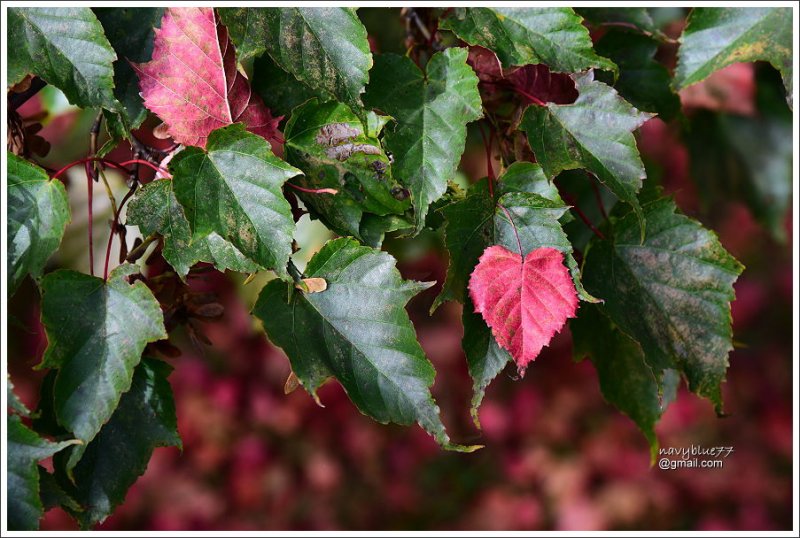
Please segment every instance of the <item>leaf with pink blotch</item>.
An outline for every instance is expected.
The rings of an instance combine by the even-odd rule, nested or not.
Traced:
[[[165,11],[160,28],[155,29],[154,47],[151,61],[143,64],[132,64],[139,77],[139,84],[145,106],[166,123],[168,133],[176,142],[205,148],[208,136],[213,130],[238,122],[244,123],[248,130],[263,137],[272,143],[278,140],[277,124],[281,118],[274,118],[259,96],[253,92],[246,77],[238,71],[235,50],[227,31],[212,8],[170,8]]]
[[[575,316],[578,300],[575,288],[567,268],[563,263],[564,253],[548,246],[535,249],[523,257],[497,244],[485,250],[470,278],[469,285],[470,296],[477,312],[482,315],[499,345],[508,351],[516,361],[520,374],[524,374],[527,365],[537,357],[541,350],[564,325],[567,319]]]

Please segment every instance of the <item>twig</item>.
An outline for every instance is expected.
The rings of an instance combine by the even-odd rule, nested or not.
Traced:
[[[119,220],[120,214],[124,206],[136,190],[138,186],[138,182],[134,182],[128,191],[122,199],[117,210],[114,215],[114,219],[112,224],[112,228],[107,245],[106,255],[104,265],[104,280],[107,280],[108,276],[108,270],[110,258],[111,247],[114,235],[120,225]]]

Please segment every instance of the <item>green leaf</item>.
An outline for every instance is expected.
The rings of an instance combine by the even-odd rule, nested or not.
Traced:
[[[360,227],[359,233],[363,243],[374,248],[380,248],[384,240],[386,233],[397,231],[401,231],[407,233],[413,232],[413,217],[409,215],[392,215],[380,216],[368,213],[363,216]]]
[[[511,358],[507,351],[500,347],[481,316],[475,313],[467,292],[469,278],[485,249],[492,245],[501,245],[513,252],[527,253],[539,247],[553,247],[563,252],[579,297],[584,301],[598,301],[583,289],[580,270],[573,256],[573,249],[560,224],[569,208],[561,199],[555,186],[547,180],[538,164],[518,162],[511,165],[498,180],[494,188],[497,202],[489,195],[487,181],[482,181],[471,186],[467,196],[443,207],[440,211],[445,217],[445,244],[449,253],[450,261],[444,286],[434,302],[431,311],[447,300],[456,300],[464,304],[463,315],[464,335],[462,342],[473,384],[471,411],[474,423],[479,427],[477,411],[488,385]]]
[[[639,343],[618,329],[597,309],[596,305],[585,305],[580,310],[577,318],[570,320],[570,330],[572,334],[575,357],[578,359],[589,356],[597,371],[601,390],[605,399],[634,421],[649,442],[651,453],[651,464],[655,463],[659,445],[654,428],[663,411],[660,395],[660,385],[653,370],[647,363]]]
[[[7,233],[8,273],[8,297],[12,295],[27,274],[37,278],[41,275],[49,258],[59,247],[67,224],[70,219],[69,203],[64,186],[59,180],[51,180],[45,171],[33,164],[7,151],[8,197]]]
[[[560,198],[556,189],[544,176],[539,165],[525,162],[518,162],[511,165],[498,180],[496,204],[489,193],[485,182],[476,183],[465,198],[448,205],[441,210],[446,219],[445,242],[450,258],[447,275],[442,290],[433,303],[432,311],[447,300],[454,300],[464,303],[469,277],[485,249],[492,245],[501,245],[513,252],[519,252],[521,247],[524,255],[539,247],[552,247],[564,252],[567,263],[580,298],[585,301],[597,301],[584,290],[580,280],[580,271],[572,253],[573,248],[562,229],[559,220],[566,214],[568,207]],[[509,220],[509,215],[513,221],[514,227]]]
[[[378,137],[388,118],[369,112],[367,120],[368,133],[359,119],[347,106],[334,102],[320,104],[317,99],[312,99],[295,109],[285,128],[285,142],[286,159],[305,173],[296,183],[307,189],[333,188],[339,191],[336,195],[296,192],[306,206],[330,228],[341,235],[351,235],[360,239],[360,224],[364,213],[371,213],[377,215],[401,214],[411,205],[401,185],[393,178],[391,164],[382,147]]]
[[[792,9],[788,7],[772,7],[760,8],[749,7],[745,8],[694,8],[689,16],[687,25],[680,39],[678,62],[673,83],[676,88],[680,89],[703,80],[715,71],[733,63],[742,62],[767,61],[781,72],[790,107],[793,92],[792,79],[793,75],[792,64]]]
[[[166,338],[161,309],[158,302],[142,281],[129,285],[124,278],[137,271],[137,267],[127,264],[119,267],[110,274],[108,281],[73,271],[61,270],[46,275],[42,280],[42,318],[49,344],[39,368],[58,368],[54,386],[54,409],[59,423],[86,444],[94,438],[116,409],[122,394],[129,390],[134,370],[147,343]]]
[[[354,239],[342,238],[327,243],[310,261],[305,272],[307,277],[326,279],[327,290],[317,293],[290,293],[287,284],[277,280],[268,283],[262,291],[253,311],[262,321],[270,339],[286,353],[301,384],[316,398],[316,390],[331,376],[339,381],[360,411],[380,422],[407,425],[416,422],[447,449],[471,451],[476,448],[452,445],[439,416],[439,410],[430,393],[435,373],[417,340],[414,329],[404,308],[409,299],[432,284],[402,280],[391,255],[358,244]]]
[[[676,93],[672,92],[670,76],[666,68],[654,59],[659,44],[650,37],[618,31],[609,31],[595,45],[597,52],[612,59],[620,67],[620,74],[615,84],[607,73],[598,74],[598,79],[615,87],[622,97],[640,110],[658,113],[661,118],[667,121],[673,118],[680,112],[681,103]]]
[[[378,56],[371,75],[372,79],[365,96],[365,103],[390,115],[396,120],[396,124],[387,128],[384,139],[386,148],[394,155],[393,173],[409,189],[415,213],[415,226],[417,233],[423,228],[429,205],[445,193],[448,180],[453,179],[466,143],[466,124],[482,117],[481,100],[477,87],[478,78],[466,62],[468,50],[464,48],[450,48],[431,57],[424,73],[407,57],[390,54]]]
[[[7,376],[7,397],[8,407],[12,409],[17,414],[24,417],[29,417],[31,413],[25,404],[19,399],[14,391],[14,386],[9,376]]]
[[[468,370],[473,382],[473,394],[470,409],[471,416],[476,427],[480,428],[478,410],[485,394],[486,389],[490,383],[503,369],[512,358],[508,351],[499,346],[486,323],[480,314],[476,313],[473,305],[468,295],[465,295],[462,315],[462,320],[464,331],[462,346],[467,360]]]
[[[451,30],[461,39],[471,45],[477,45],[494,51],[505,67],[532,64],[546,64],[553,72],[572,73],[594,68],[616,71],[616,67],[610,60],[600,57],[594,52],[588,30],[582,24],[582,19],[570,7],[527,8],[497,7],[492,8],[476,7],[467,9],[464,17],[451,16],[441,21],[440,28]]]
[[[173,182],[168,179],[159,179],[149,183],[140,189],[128,205],[127,214],[127,225],[138,225],[144,235],[159,233],[164,239],[163,256],[183,280],[190,269],[197,262],[211,262],[220,272],[228,269],[241,272],[253,272],[259,269],[259,265],[248,259],[230,243],[214,232],[205,237],[192,241],[192,235],[189,223],[173,192]]]
[[[564,170],[583,168],[592,172],[621,200],[631,205],[638,215],[643,234],[644,224],[641,209],[636,195],[645,177],[645,169],[638,152],[632,132],[652,117],[652,114],[641,112],[622,99],[614,89],[600,82],[594,81],[590,73],[575,78],[579,96],[575,102],[568,105],[548,104],[544,107],[531,104],[526,110],[521,125],[535,154],[547,177],[552,178]]]
[[[102,25],[106,37],[116,53],[117,57],[114,67],[115,96],[122,105],[120,112],[126,114],[126,128],[131,129],[138,128],[147,116],[147,111],[139,94],[138,77],[129,62],[139,63],[149,61],[152,57],[154,29],[159,27],[165,8],[138,8],[108,7],[106,8],[93,8],[94,13]]]
[[[363,117],[361,96],[368,81],[372,60],[366,30],[358,18],[354,8],[338,7],[293,7],[289,8],[219,8],[219,13],[237,47],[240,60],[267,52],[279,66],[315,91],[346,104],[359,116]]]
[[[39,474],[37,462],[47,458],[68,446],[76,443],[76,441],[67,441],[54,443],[42,438],[23,424],[19,416],[11,414],[8,418],[7,442],[8,456],[7,462],[8,466],[8,530],[38,530],[39,522],[44,510],[39,494]]]
[[[734,298],[733,284],[744,268],[722,246],[714,233],[704,228],[697,222],[676,212],[676,206],[671,199],[659,199],[642,206],[647,225],[646,238],[641,243],[637,219],[631,212],[614,219],[609,240],[593,239],[586,254],[583,276],[586,287],[592,294],[604,300],[601,310],[623,331],[641,344],[647,362],[658,377],[664,369],[679,369],[687,377],[690,390],[713,401],[718,413],[722,413],[721,386],[728,364],[728,354],[732,347],[730,303]]]
[[[703,111],[693,116],[687,144],[690,151],[692,175],[706,204],[710,204],[720,196],[744,201],[756,219],[769,230],[775,239],[782,242],[786,241],[786,216],[792,202],[792,161],[794,149],[791,120],[762,114],[750,117],[721,114]]]
[[[262,98],[265,104],[274,116],[281,116],[288,117],[292,112],[294,108],[314,97],[324,97],[299,81],[292,75],[280,68],[269,55],[262,55],[255,60],[253,66],[252,87]]]
[[[116,411],[94,440],[86,448],[84,454],[74,470],[76,491],[75,498],[84,509],[77,515],[82,527],[87,528],[101,522],[123,502],[128,490],[145,471],[154,449],[166,446],[182,446],[177,429],[177,420],[171,387],[167,379],[172,367],[161,361],[144,357],[135,370],[130,390],[123,395]]]
[[[576,8],[575,12],[582,17],[594,24],[603,25],[617,25],[621,24],[627,27],[633,27],[646,35],[660,35],[659,30],[650,13],[646,7],[586,7],[584,8]],[[619,65],[613,58],[602,52],[599,48],[595,47],[598,54],[609,57]]]
[[[34,74],[61,90],[72,104],[83,108],[104,107],[110,110],[118,110],[119,104],[114,96],[113,63],[117,57],[103,32],[103,28],[89,7],[26,8],[12,7],[8,9],[8,63],[7,72],[9,85],[16,84],[28,74]]]
[[[295,226],[290,207],[281,190],[283,182],[302,173],[274,155],[268,142],[260,136],[247,132],[241,123],[214,130],[209,137],[206,149],[188,147],[176,155],[170,164],[176,198],[183,207],[193,233],[192,240],[202,239],[213,232],[232,244],[245,256],[267,269],[272,269],[282,277],[288,276],[285,268],[291,253],[291,244]]]
[[[82,509],[75,499],[60,485],[55,475],[50,473],[43,467],[39,464],[38,469],[40,485],[40,498],[45,511],[58,507],[64,507],[70,513],[76,513],[81,511]]]

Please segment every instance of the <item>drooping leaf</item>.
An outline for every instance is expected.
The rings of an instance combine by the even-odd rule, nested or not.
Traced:
[[[464,300],[462,319],[464,331],[462,346],[467,360],[468,370],[473,382],[473,394],[470,407],[471,416],[476,427],[480,428],[478,410],[484,397],[486,389],[491,382],[513,358],[508,351],[499,345],[480,314],[475,312],[474,306],[468,296]]]
[[[497,343],[512,355],[521,374],[564,325],[567,319],[574,316],[578,305],[578,298],[561,251],[548,247],[534,249],[522,257],[519,252],[513,252],[498,244],[487,248],[482,255],[469,280],[470,297],[475,307],[490,328]]]
[[[297,184],[308,189],[332,188],[339,192],[333,195],[296,192],[305,205],[333,231],[361,239],[360,228],[363,214],[368,213],[380,216],[403,213],[410,205],[407,193],[393,177],[391,164],[378,139],[379,134],[388,118],[369,112],[367,120],[368,133],[358,118],[347,106],[336,102],[320,103],[315,98],[295,109],[285,129],[285,148],[287,161],[304,171],[304,176],[298,179]]]
[[[244,123],[248,130],[271,141],[276,140],[278,118],[273,117],[259,96],[253,92],[246,78],[237,68],[236,54],[225,27],[217,20],[213,8],[181,8],[166,8],[160,27],[155,32],[152,61],[142,64],[131,64],[139,77],[139,86],[145,107],[157,115],[167,125],[167,133],[177,142],[187,145],[205,147],[210,133],[216,129],[238,122]]]
[[[10,414],[7,419],[8,423],[7,438],[8,460],[8,492],[7,501],[9,530],[38,530],[39,522],[44,510],[39,494],[39,474],[37,462],[47,458],[66,447],[75,443],[75,441],[66,441],[54,443],[44,439],[23,424],[19,416]]]
[[[123,502],[129,488],[144,472],[155,447],[182,446],[178,431],[172,391],[167,378],[172,368],[164,362],[145,357],[136,368],[130,390],[123,395],[116,411],[94,440],[86,448],[84,454],[74,470],[76,499],[83,509],[78,515],[82,528],[88,528],[101,522]]]
[[[585,305],[576,318],[570,321],[570,328],[574,344],[574,352],[576,360],[588,356],[596,368],[602,393],[606,400],[634,421],[649,442],[651,453],[651,463],[655,462],[659,445],[654,429],[664,410],[660,396],[661,390],[655,374],[645,359],[642,349],[639,343],[614,326],[605,316],[600,313],[596,305]]]
[[[356,406],[365,414],[382,423],[412,424],[416,422],[447,449],[471,450],[477,447],[463,447],[451,444],[439,416],[439,410],[430,393],[435,371],[425,356],[404,307],[408,300],[432,284],[402,280],[391,255],[358,244],[354,239],[340,238],[329,242],[309,261],[305,276],[324,278],[328,288],[321,293],[305,294],[297,291],[289,296],[287,284],[276,280],[267,284],[261,293],[253,311],[262,321],[270,339],[288,355],[293,371],[307,391],[314,395],[321,384],[333,376],[341,383]]]
[[[708,205],[719,196],[739,199],[746,203],[753,215],[779,241],[786,241],[786,215],[792,203],[792,161],[794,150],[791,119],[762,114],[754,117],[720,114],[704,111],[692,117],[687,143],[690,152],[692,174],[702,199]]]
[[[520,127],[525,131],[530,144],[547,177],[552,178],[563,170],[582,168],[590,171],[612,190],[619,199],[631,205],[639,217],[642,231],[644,227],[641,209],[636,196],[641,187],[645,172],[632,132],[652,117],[652,114],[640,112],[620,97],[614,89],[593,79],[592,73],[575,77],[580,97],[572,104],[566,105],[549,104],[545,107],[532,105],[527,108]]]
[[[478,79],[466,62],[468,50],[463,48],[449,48],[432,56],[424,73],[407,57],[389,54],[378,56],[371,75],[371,81],[364,99],[366,104],[387,113],[396,120],[396,124],[387,127],[384,140],[387,148],[394,156],[393,172],[395,177],[410,190],[415,216],[417,233],[423,228],[429,205],[445,192],[447,181],[453,178],[466,142],[466,124],[482,116],[480,95],[477,88]]]
[[[560,223],[569,208],[561,199],[556,188],[544,175],[539,164],[519,162],[511,165],[499,179],[494,191],[498,198],[496,203],[492,200],[485,182],[476,183],[465,198],[445,206],[441,211],[446,219],[445,242],[450,258],[447,276],[442,290],[433,303],[432,310],[449,300],[465,301],[468,280],[481,255],[488,246],[501,245],[510,250],[518,251],[517,234],[525,253],[540,247],[553,247],[564,253],[575,286],[582,301],[597,301],[584,290],[580,280],[580,271],[572,253],[572,246],[563,231]]]
[[[471,45],[477,45],[494,51],[505,67],[511,66],[542,63],[547,65],[551,71],[562,73],[573,73],[592,68],[616,71],[616,67],[610,60],[600,57],[594,52],[588,30],[582,24],[582,19],[569,7],[524,8],[504,7],[471,7],[466,9],[464,17],[450,16],[441,21],[440,28],[451,30],[461,39]]]
[[[12,295],[26,275],[31,274],[35,279],[40,276],[49,257],[58,249],[70,216],[69,204],[64,186],[59,180],[51,180],[43,169],[7,151],[8,197],[7,244],[8,296]]]
[[[301,172],[275,156],[264,139],[246,131],[243,125],[236,124],[210,132],[206,151],[195,147],[185,148],[170,161],[175,196],[183,207],[193,233],[192,241],[197,241],[214,232],[237,248],[242,254],[265,268],[274,269],[280,276],[285,276],[295,226],[290,207],[281,190],[283,183]]]
[[[42,280],[42,322],[46,331],[49,344],[39,368],[58,368],[54,386],[54,409],[58,422],[84,443],[90,442],[113,414],[123,393],[129,390],[135,366],[139,363],[146,344],[166,337],[161,309],[158,302],[143,282],[128,284],[125,279],[138,269],[125,263],[109,275],[108,281],[73,271],[61,270],[46,275]]]
[[[681,37],[674,83],[677,90],[701,81],[715,71],[736,62],[768,61],[781,73],[790,106],[793,92],[792,73],[792,9],[785,7],[709,8],[693,8]]]
[[[153,48],[153,29],[159,26],[165,8],[159,7],[145,8],[106,7],[104,8],[92,8],[94,13],[102,25],[106,37],[116,53],[117,57],[114,67],[115,96],[124,108],[119,112],[126,114],[129,128],[134,129],[139,127],[146,117],[147,113],[139,93],[138,79],[134,70],[129,62],[145,62],[151,57]]]
[[[191,229],[183,209],[175,197],[172,180],[160,179],[151,182],[140,189],[128,205],[127,214],[127,224],[139,226],[141,232],[146,235],[157,233],[164,238],[163,256],[181,278],[185,277],[191,267],[198,262],[212,263],[220,272],[228,269],[241,272],[253,272],[259,269],[259,265],[248,259],[233,245],[214,232],[204,237],[193,241]]]
[[[593,239],[586,255],[583,277],[588,292],[604,300],[601,309],[620,329],[640,343],[648,363],[658,378],[665,369],[677,369],[687,377],[690,390],[712,400],[718,413],[722,412],[721,387],[728,364],[728,354],[732,347],[730,303],[734,298],[733,284],[744,267],[722,247],[714,233],[704,228],[697,222],[676,212],[673,200],[661,199],[644,204],[643,210],[647,223],[646,237],[641,243],[637,219],[633,212],[614,218],[611,231],[612,236],[606,240]]]
[[[116,55],[104,34],[102,26],[89,7],[59,7],[45,8],[11,7],[7,9],[8,21],[8,62],[7,73],[9,86],[16,84],[29,74],[36,75],[61,90],[71,103],[83,108],[102,107],[116,111],[120,106],[114,96],[114,76],[113,65]]]
[[[618,31],[609,31],[595,45],[597,52],[612,59],[619,67],[620,73],[616,83],[605,72],[598,75],[598,79],[616,88],[619,94],[639,110],[658,113],[661,118],[667,121],[675,117],[680,111],[681,103],[677,94],[672,91],[670,77],[666,68],[654,59],[659,44],[650,37]]]
[[[331,97],[347,105],[360,117],[364,117],[361,96],[368,81],[372,60],[366,30],[358,18],[354,8],[344,7],[282,7],[278,8],[221,8],[220,13],[225,24],[229,26],[233,40],[241,48],[240,59],[256,56],[266,51],[281,68],[322,96]]]

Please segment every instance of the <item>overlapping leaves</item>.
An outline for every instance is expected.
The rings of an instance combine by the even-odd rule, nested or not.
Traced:
[[[629,213],[614,219],[612,227],[613,236],[607,240],[594,239],[588,249],[584,269],[584,283],[592,294],[604,300],[600,308],[623,332],[636,340],[641,346],[647,363],[659,382],[668,369],[679,370],[686,378],[691,390],[711,400],[718,413],[722,413],[721,384],[728,366],[728,354],[732,348],[730,303],[734,298],[733,284],[744,268],[721,245],[714,233],[704,228],[697,222],[676,212],[674,201],[659,198],[642,206],[648,224],[645,239],[641,242],[636,215]]]
[[[285,351],[300,382],[316,398],[317,389],[332,376],[340,382],[353,402],[362,412],[380,422],[408,425],[416,422],[446,448],[457,450],[472,450],[477,447],[463,447],[451,443],[439,416],[439,409],[429,392],[436,373],[416,339],[414,329],[404,308],[409,299],[432,284],[403,280],[395,267],[395,260],[386,253],[362,246],[352,239],[343,238],[328,242],[307,265],[306,276],[326,280],[327,290],[317,293],[300,293],[278,280],[270,282],[262,291],[253,312],[261,319],[270,339]]]
[[[429,205],[444,194],[448,181],[453,177],[464,149],[466,138],[466,124],[481,117],[481,102],[477,87],[478,79],[466,62],[468,50],[460,48],[450,48],[433,55],[423,72],[408,57],[386,54],[377,57],[365,99],[367,105],[378,109],[393,117],[397,123],[386,128],[385,139],[386,149],[395,154],[393,173],[410,191],[415,214],[416,231],[422,230]]]

